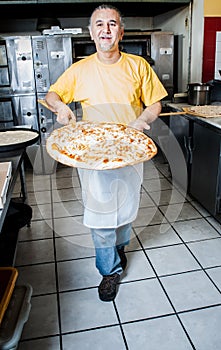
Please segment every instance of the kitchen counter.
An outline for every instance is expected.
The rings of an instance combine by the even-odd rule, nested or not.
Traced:
[[[198,123],[199,124],[203,125],[212,129],[216,129],[217,132],[221,134],[221,117],[212,117],[208,118],[192,115],[187,113],[187,114],[182,115],[186,118],[190,120],[192,120]],[[168,103],[167,105],[171,110],[176,112],[179,111],[183,112],[183,107],[187,107],[185,108],[192,107],[192,106],[186,103]]]
[[[167,154],[170,161],[170,167],[174,170],[172,175],[173,181],[186,190],[195,199],[213,216],[221,223],[221,155],[221,117],[207,118],[184,113],[184,114],[169,115],[169,131],[166,144],[168,149]],[[168,103],[166,108],[173,112],[183,112],[183,107],[189,107],[188,103]]]

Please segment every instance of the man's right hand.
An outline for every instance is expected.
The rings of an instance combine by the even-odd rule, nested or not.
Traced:
[[[57,121],[61,124],[66,125],[70,122],[76,123],[76,119],[75,115],[71,109],[64,103],[61,101],[57,102],[56,102],[54,106],[55,106],[57,117]]]

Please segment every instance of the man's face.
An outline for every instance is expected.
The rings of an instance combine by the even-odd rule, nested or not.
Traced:
[[[119,14],[115,10],[111,9],[103,9],[99,10],[96,10],[92,16],[91,21],[90,33],[92,40],[94,40],[97,50],[98,51],[108,52],[112,52],[118,50],[118,42],[122,39],[124,31],[122,27],[121,27]]]

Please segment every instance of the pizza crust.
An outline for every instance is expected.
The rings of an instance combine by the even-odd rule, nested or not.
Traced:
[[[193,115],[202,117],[207,118],[217,117],[221,117],[221,105],[205,105],[201,106],[197,106],[187,107],[183,108],[184,111],[188,113]]]
[[[146,161],[152,158],[157,152],[157,148],[153,141],[146,134],[124,124],[105,122],[100,123],[94,122],[87,122],[81,121],[74,124],[69,124],[53,131],[47,140],[46,145],[47,151],[52,158],[61,163],[69,166],[88,169],[103,170],[118,168]]]
[[[38,135],[38,133],[36,132],[25,130],[17,130],[9,131],[11,130],[5,131],[3,130],[0,135],[0,146],[5,146],[14,145],[27,142],[31,140],[36,138]]]

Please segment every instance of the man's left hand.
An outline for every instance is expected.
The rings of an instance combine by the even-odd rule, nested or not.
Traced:
[[[150,128],[150,126],[143,120],[139,118],[136,119],[136,120],[130,123],[129,122],[129,126],[130,126],[140,131],[143,131],[144,129],[149,130]]]

